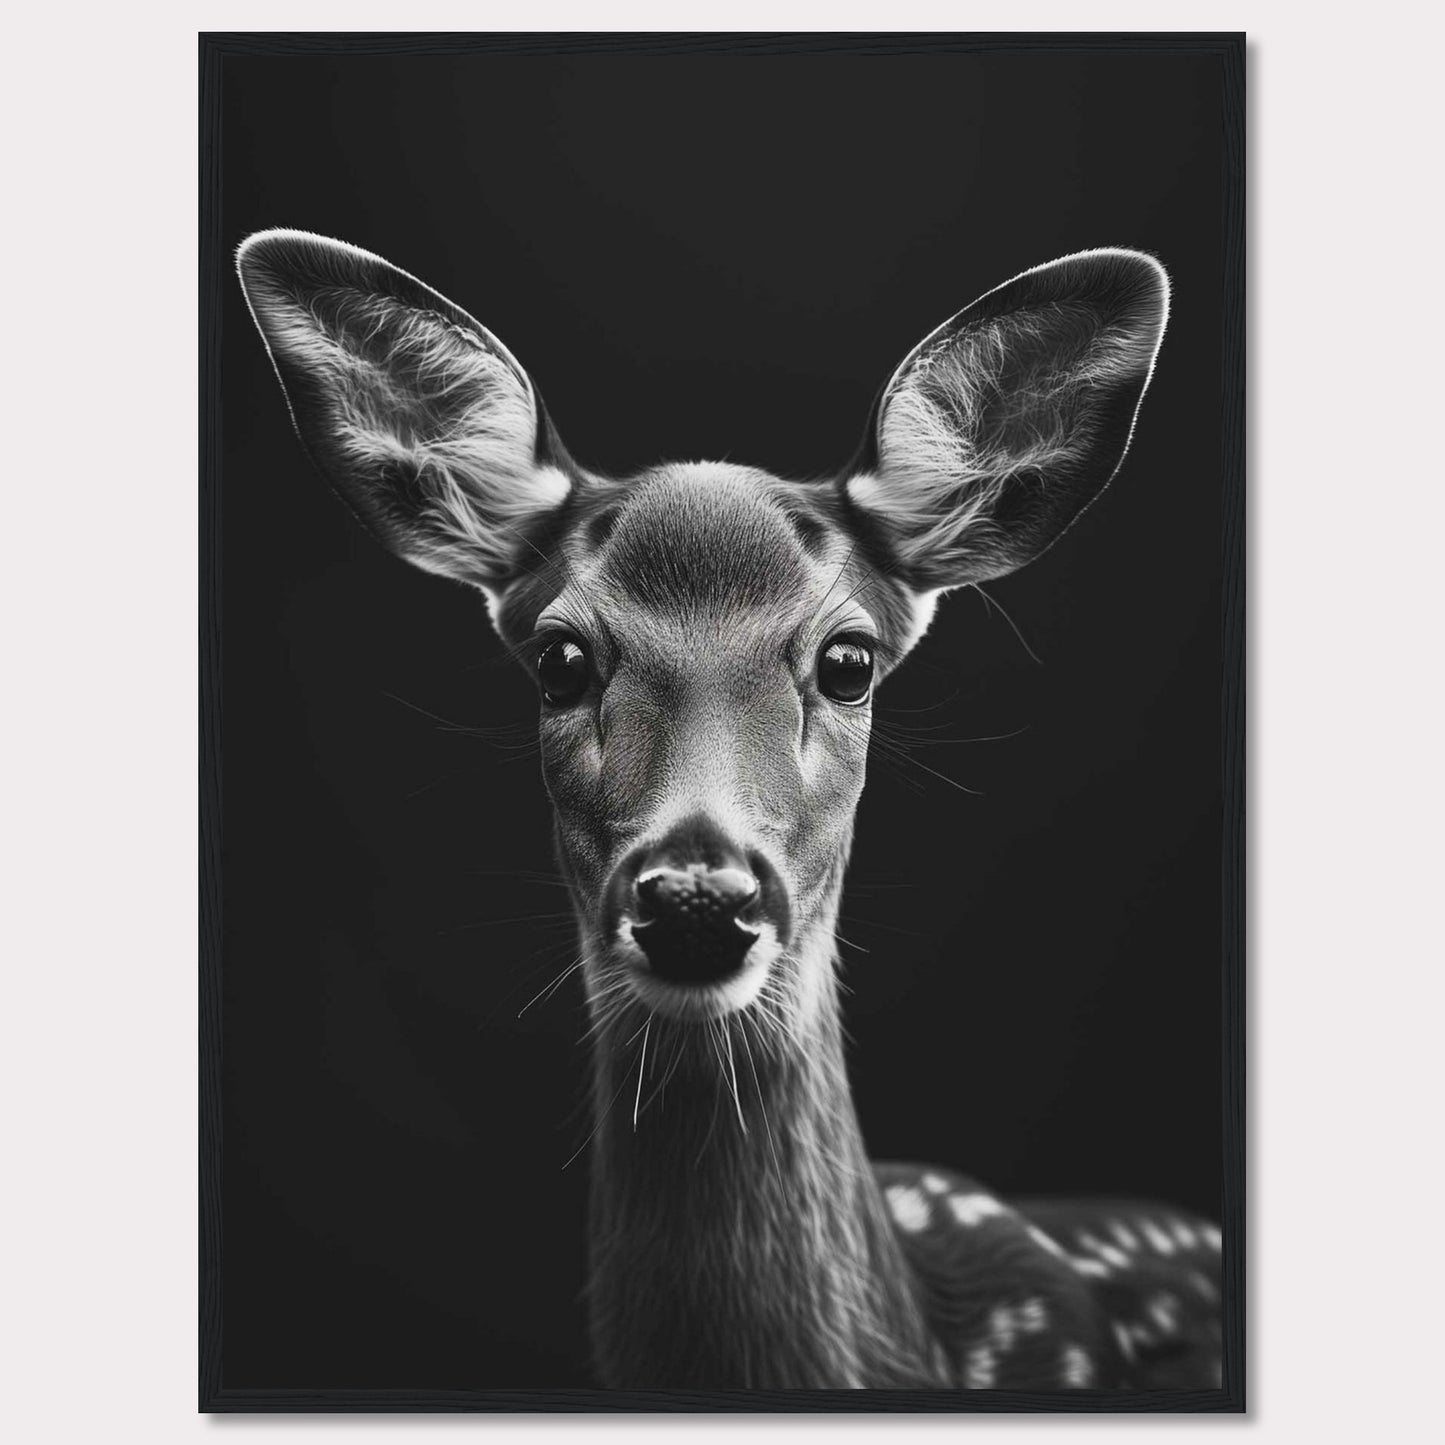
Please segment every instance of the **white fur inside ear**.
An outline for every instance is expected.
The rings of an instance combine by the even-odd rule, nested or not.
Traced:
[[[854,505],[873,514],[886,529],[890,530],[897,510],[893,494],[874,473],[861,473],[848,479],[844,484],[846,493]],[[921,640],[931,625],[945,588],[911,591],[910,610],[905,632],[899,643],[900,655],[909,651]]]
[[[1041,533],[1021,540],[1005,535],[996,522],[1004,492],[1010,492],[1010,515],[1030,517],[1042,529],[1055,513],[1065,525],[1107,482],[1129,443],[1104,440],[1110,400],[1135,388],[1137,402],[1150,378],[1168,313],[1168,285],[1161,266],[1141,254],[1104,251],[1068,258],[1015,279],[1008,286],[1083,262],[1106,266],[1126,259],[1138,272],[1136,300],[1113,301],[1104,312],[1085,296],[1035,297],[1012,310],[970,321],[965,312],[930,335],[901,365],[886,390],[878,425],[879,475],[849,484],[855,501],[883,519],[901,565],[957,575],[959,585],[1008,572],[1037,550]],[[1032,489],[1033,501],[1011,495],[1014,488]]]
[[[274,348],[311,375],[328,412],[327,431],[343,462],[358,478],[403,475],[419,514],[397,545],[407,559],[429,571],[476,580],[504,576],[514,567],[519,549],[517,528],[565,499],[571,485],[560,471],[535,466],[537,410],[530,383],[509,361],[440,313],[405,305],[392,298],[339,287],[300,299],[274,294],[265,298],[267,336]]]
[[[925,634],[933,621],[942,592],[942,588],[916,594],[913,604],[913,611],[908,632],[903,641],[903,650],[911,650]]]

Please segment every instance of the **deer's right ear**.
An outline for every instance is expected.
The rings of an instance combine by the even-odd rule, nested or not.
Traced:
[[[1079,253],[1028,271],[983,296],[932,333],[902,362],[880,397],[859,469],[846,483],[848,496],[884,539],[902,576],[922,591],[976,584],[1009,573],[1043,553],[1105,488],[1124,458],[1168,317],[1169,285],[1162,265],[1146,254],[1120,248]]]
[[[252,314],[265,340],[303,445],[329,482],[362,521],[393,552],[423,569],[474,584],[496,596],[524,570],[530,532],[539,531],[571,491],[568,475],[548,458],[549,435],[531,380],[502,344],[465,312],[411,276],[367,251],[307,233],[274,229],[250,237],[238,251],[238,271]]]

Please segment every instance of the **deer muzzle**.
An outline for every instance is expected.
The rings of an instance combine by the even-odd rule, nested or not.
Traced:
[[[788,911],[785,892],[776,872],[759,851],[740,848],[711,820],[697,814],[668,829],[659,840],[636,850],[620,867],[611,892],[618,921],[629,920],[631,938],[641,952],[648,975],[661,982],[684,987],[722,984],[744,972],[767,923],[780,936],[785,935]]]

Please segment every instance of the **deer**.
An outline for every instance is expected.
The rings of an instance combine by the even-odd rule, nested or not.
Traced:
[[[1008,575],[1044,553],[1102,493],[1123,463],[1166,328],[1171,287],[1162,264],[1137,249],[1095,248],[1035,267],[985,293],[923,338],[877,392],[858,451],[841,471],[803,482],[732,462],[662,463],[627,478],[601,475],[571,458],[527,372],[496,336],[438,292],[369,251],[304,231],[264,230],[238,247],[238,275],[306,454],[359,523],[401,560],[481,593],[497,635],[537,684],[542,779],[553,809],[556,852],[576,916],[590,1058],[591,1123],[586,1306],[596,1373],[604,1388],[659,1390],[1196,1390],[1221,1386],[1221,1233],[1210,1219],[1159,1203],[1009,1201],[953,1168],[869,1159],[845,1068],[836,927],[878,688],[926,632],[943,595]]]

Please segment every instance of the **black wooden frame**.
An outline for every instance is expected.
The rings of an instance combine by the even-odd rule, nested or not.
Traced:
[[[1240,33],[204,33],[200,35],[200,1215],[199,1252],[199,1408],[203,1412],[1242,1412],[1245,1409],[1245,37]],[[220,367],[222,288],[228,283],[230,259],[221,229],[220,161],[222,59],[228,55],[1126,52],[1217,56],[1223,70],[1224,116],[1222,750],[1224,813],[1221,881],[1222,924],[1224,1388],[1215,1391],[988,1391],[624,1392],[593,1389],[522,1391],[225,1389],[222,1380]]]

